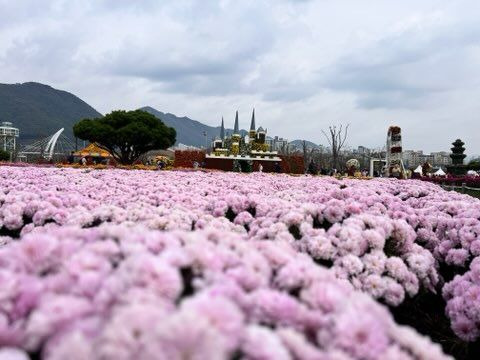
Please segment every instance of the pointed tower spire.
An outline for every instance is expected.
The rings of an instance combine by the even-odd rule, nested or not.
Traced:
[[[255,108],[253,108],[251,123],[250,127],[250,131],[254,131],[256,130],[255,121]]]
[[[239,129],[239,128],[238,111],[237,109],[236,114],[234,128],[234,134],[238,135],[240,134]]]
[[[225,136],[224,120],[222,115],[222,119],[220,133],[220,139],[223,140],[224,140]]]

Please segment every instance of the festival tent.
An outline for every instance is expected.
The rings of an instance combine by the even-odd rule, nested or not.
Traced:
[[[447,174],[442,170],[444,169],[440,168],[433,174],[436,176],[444,176]]]
[[[424,173],[422,171],[422,166],[420,165],[412,172],[420,174]]]
[[[91,143],[83,149],[76,151],[73,155],[76,157],[94,157],[111,158],[112,156],[109,152],[101,148],[96,144],[95,143]]]

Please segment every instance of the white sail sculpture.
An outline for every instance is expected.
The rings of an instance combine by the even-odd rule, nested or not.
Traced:
[[[28,159],[33,157],[38,158],[40,157],[48,161],[52,160],[54,156],[62,156],[66,155],[75,148],[73,144],[70,139],[63,134],[65,128],[62,128],[52,135],[48,137],[38,140],[31,144],[27,145],[22,148],[18,154],[18,158],[23,161],[28,161]]]

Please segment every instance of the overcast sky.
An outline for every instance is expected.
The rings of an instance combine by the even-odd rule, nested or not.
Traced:
[[[257,124],[268,128],[269,134],[326,144],[321,131],[332,124],[351,124],[348,145],[383,146],[389,124],[402,126],[404,148],[431,151],[449,150],[450,143],[458,137],[465,141],[468,155],[480,153],[480,0],[404,0],[400,1],[382,0],[211,0],[138,0],[62,0],[44,1],[0,0],[0,83],[38,81],[75,94],[103,113],[116,109],[132,109],[147,105],[162,111],[199,120],[210,125],[218,125],[223,114],[228,125],[233,127],[235,110],[239,109],[241,126],[248,128],[252,107],[256,108]]]

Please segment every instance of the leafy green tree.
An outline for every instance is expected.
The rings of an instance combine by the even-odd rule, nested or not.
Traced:
[[[73,128],[75,136],[81,139],[96,143],[102,148],[110,152],[115,159],[122,164],[132,164],[143,154],[151,150],[158,149],[165,149],[173,145],[176,140],[176,130],[167,126],[160,120],[153,115],[144,111],[138,110],[133,111],[114,111],[100,118],[90,119],[84,119],[75,124]]]
[[[0,161],[8,161],[10,160],[10,156],[9,152],[2,150],[0,150]]]
[[[480,157],[478,158],[472,159],[469,163],[469,165],[480,166]]]

